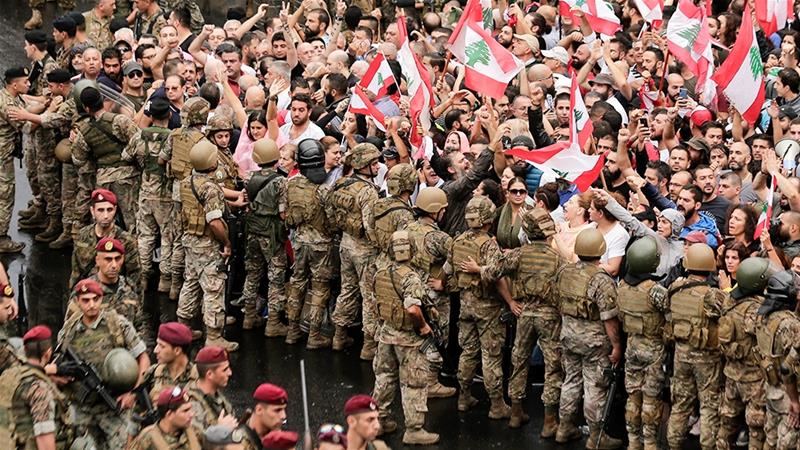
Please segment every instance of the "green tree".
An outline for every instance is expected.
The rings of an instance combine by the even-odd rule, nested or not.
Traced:
[[[754,80],[759,78],[763,73],[763,66],[760,53],[757,47],[753,46],[749,50],[750,67]]]
[[[699,34],[701,27],[700,23],[695,23],[688,27],[681,30],[677,33],[679,36],[687,41],[687,49],[691,50]]]
[[[473,68],[478,62],[487,66],[490,62],[490,51],[488,45],[483,40],[479,40],[472,43],[465,48],[465,53],[467,58],[466,65]]]

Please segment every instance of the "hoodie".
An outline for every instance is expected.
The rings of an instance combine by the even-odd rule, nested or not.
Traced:
[[[703,231],[706,235],[708,245],[714,249],[716,249],[720,242],[719,233],[715,219],[704,212],[699,212],[700,219],[695,223],[691,225],[685,225],[681,231],[680,236],[682,238],[693,231]]]

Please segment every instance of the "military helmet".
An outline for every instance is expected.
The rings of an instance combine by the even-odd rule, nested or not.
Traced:
[[[280,153],[276,143],[271,139],[265,137],[256,141],[253,146],[252,158],[255,163],[259,165],[272,164],[278,161],[280,157]]]
[[[421,190],[417,196],[415,206],[423,211],[432,214],[438,213],[442,209],[447,207],[448,203],[446,193],[441,189],[437,187],[429,187]]]
[[[128,350],[121,348],[114,348],[105,357],[102,367],[101,376],[107,387],[116,393],[124,393],[130,391],[135,385],[138,379],[139,373],[139,369],[137,361]]]
[[[470,228],[480,228],[485,225],[490,223],[494,220],[495,206],[489,198],[484,196],[474,196],[468,203],[466,207],[465,216],[467,224]]]
[[[72,97],[77,109],[79,112],[84,110],[83,105],[80,99],[81,94],[85,88],[90,87],[100,90],[99,89],[98,85],[95,81],[87,79],[82,79],[76,82],[72,90]]]
[[[54,150],[55,156],[61,163],[71,163],[71,143],[68,138],[64,138],[58,142]]]
[[[587,228],[579,233],[576,239],[574,247],[574,251],[577,256],[585,258],[599,258],[607,251],[606,243],[603,234],[595,228]]]
[[[194,169],[200,171],[206,171],[215,167],[218,161],[218,150],[216,145],[206,139],[201,139],[198,143],[194,145],[190,151],[189,156],[191,162]]]
[[[220,114],[216,114],[208,120],[208,123],[205,129],[206,135],[210,136],[214,133],[220,131],[231,131],[233,127],[232,121],[228,118]]]
[[[192,97],[186,101],[181,109],[180,115],[184,125],[205,125],[208,119],[210,109],[210,105],[208,101],[201,97]]]
[[[798,286],[797,285],[797,276],[792,270],[784,270],[774,274],[768,279],[767,284],[765,297],[758,310],[758,314],[766,316],[775,311],[784,310],[794,310],[797,303]]]
[[[649,236],[644,236],[631,244],[626,253],[626,262],[628,273],[636,275],[653,273],[660,263],[661,253],[655,239]]]
[[[391,254],[393,258],[396,262],[405,262],[411,260],[413,255],[413,245],[408,231],[395,231],[392,235],[390,240]]]
[[[553,235],[556,233],[555,224],[549,212],[542,208],[537,207],[525,212],[522,216],[522,228],[530,240],[541,240]]]
[[[761,257],[750,257],[743,260],[738,267],[736,274],[737,287],[730,294],[735,298],[741,298],[748,295],[758,295],[763,294],[768,282],[769,278],[777,272],[777,269],[771,265],[769,260]]]
[[[348,163],[356,170],[358,170],[368,166],[380,157],[380,152],[376,146],[370,143],[365,142],[356,145],[349,153]]]
[[[714,252],[709,245],[702,243],[695,243],[690,246],[684,259],[683,264],[684,268],[688,270],[703,272],[712,272],[716,270],[716,261]]]
[[[327,179],[327,174],[325,170],[325,157],[323,145],[317,140],[308,138],[299,142],[296,159],[301,174],[306,177],[315,184],[323,184]]]
[[[796,140],[789,138],[785,138],[778,141],[775,145],[775,151],[781,159],[786,161],[790,160],[794,161],[800,152],[800,144]]]
[[[386,179],[388,194],[395,196],[400,194],[403,192],[412,192],[415,190],[418,179],[417,173],[411,165],[406,163],[402,163],[394,166],[389,170]]]

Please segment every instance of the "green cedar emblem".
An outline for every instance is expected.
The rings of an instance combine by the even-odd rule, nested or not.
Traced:
[[[758,79],[763,73],[763,66],[761,56],[757,47],[751,47],[749,53],[750,65],[750,69],[752,73],[754,80]]]
[[[695,23],[690,26],[679,31],[678,34],[679,36],[687,41],[686,49],[691,50],[699,34],[701,26],[699,23]]]
[[[482,40],[478,40],[465,47],[465,53],[467,58],[466,65],[472,68],[474,68],[477,63],[480,63],[487,66],[490,62],[490,51],[488,45]]]

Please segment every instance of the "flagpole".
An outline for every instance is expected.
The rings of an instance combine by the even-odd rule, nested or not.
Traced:
[[[662,91],[664,80],[667,74],[668,67],[670,56],[670,52],[668,47],[665,56],[664,65],[661,78],[659,82],[659,86],[658,90],[660,94]]]
[[[443,83],[445,82],[445,78],[449,64],[450,59],[452,58],[452,54],[450,50],[447,50],[444,66],[440,79]]]

